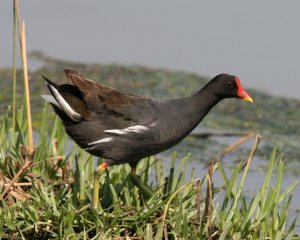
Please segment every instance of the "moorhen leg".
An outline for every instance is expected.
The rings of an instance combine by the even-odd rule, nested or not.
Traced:
[[[101,164],[95,169],[94,174],[93,192],[93,207],[96,209],[98,209],[99,205],[99,190],[100,186],[99,181],[101,173],[102,173],[107,169],[108,165],[108,164],[104,162],[104,163]]]
[[[146,196],[148,198],[152,197],[154,193],[149,187],[141,183],[140,178],[136,173],[136,164],[130,163],[131,171],[130,175],[130,179],[134,185],[140,189]]]

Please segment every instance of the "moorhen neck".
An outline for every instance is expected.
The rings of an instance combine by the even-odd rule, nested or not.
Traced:
[[[95,171],[93,204],[98,207],[99,173],[110,165],[129,163],[134,174],[138,162],[144,158],[161,152],[173,146],[179,142],[192,131],[212,108],[220,101],[225,98],[240,98],[249,102],[253,102],[251,97],[243,88],[238,77],[226,74],[221,74],[215,77],[199,91],[189,97],[177,99],[159,99],[124,93],[112,88],[99,84],[80,75],[75,70],[64,69],[70,84],[58,85],[43,76],[50,91],[51,95],[42,95],[46,100],[50,102],[57,114],[61,119],[68,135],[82,148],[93,155],[103,157],[104,161]]]

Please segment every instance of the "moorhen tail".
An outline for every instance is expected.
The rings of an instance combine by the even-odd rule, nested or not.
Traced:
[[[70,83],[58,85],[43,76],[50,91],[51,95],[42,95],[52,105],[56,113],[61,119],[68,135],[82,148],[93,155],[103,157],[105,161],[95,170],[94,179],[93,205],[97,208],[99,201],[99,173],[111,165],[129,163],[134,175],[136,165],[141,159],[161,152],[175,145],[190,133],[213,107],[221,100],[225,98],[239,98],[253,103],[251,96],[243,88],[238,77],[226,74],[221,74],[215,77],[200,90],[191,96],[178,99],[160,99],[119,92],[118,90],[105,86],[83,77],[73,70],[64,70]]]

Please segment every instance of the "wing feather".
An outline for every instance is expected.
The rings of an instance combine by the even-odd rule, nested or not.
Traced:
[[[66,69],[65,72],[67,77],[71,83],[78,87],[88,108],[96,112],[105,116],[109,115],[113,115],[113,117],[119,117],[119,123],[121,118],[125,121],[129,121],[140,124],[145,125],[149,124],[153,122],[157,119],[157,111],[154,103],[152,99],[140,96],[139,95],[127,94],[122,93],[115,89],[95,82],[93,80],[87,79],[80,75],[75,71]],[[120,123],[121,127],[124,125]],[[117,128],[119,126],[114,126]]]

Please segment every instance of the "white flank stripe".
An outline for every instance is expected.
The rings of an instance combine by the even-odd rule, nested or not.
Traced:
[[[137,132],[137,133],[149,130],[147,127],[140,125],[135,125],[137,126],[132,126],[125,129],[123,130],[128,131]]]
[[[110,133],[121,134],[119,135],[123,134],[126,134],[126,131],[119,129],[114,129],[110,130],[105,130],[104,133]]]
[[[104,133],[113,133],[123,135],[121,134],[126,134],[132,132],[138,133],[149,130],[147,127],[140,125],[134,125],[136,126],[132,126],[124,129],[115,129],[105,130]]]
[[[109,142],[113,141],[113,138],[112,137],[108,137],[106,138],[100,139],[96,141],[95,141],[87,144],[90,145],[95,145],[96,144]]]
[[[82,116],[71,108],[71,107],[60,94],[57,90],[57,89],[50,85],[49,85],[53,93],[55,98],[60,106],[60,107],[72,120],[77,122],[80,121],[81,117]]]

